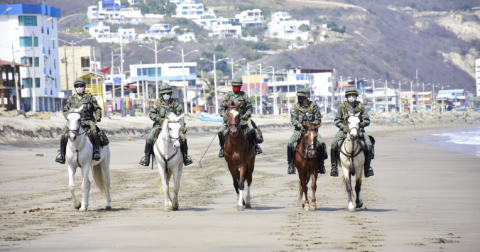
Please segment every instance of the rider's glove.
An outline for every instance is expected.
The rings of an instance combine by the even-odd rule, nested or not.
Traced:
[[[299,124],[296,125],[297,127],[301,129],[302,127],[303,129],[303,125],[299,123]]]
[[[248,120],[249,116],[246,114],[242,116],[243,121],[244,120]]]
[[[346,126],[344,127],[343,128],[343,132],[347,133],[348,129]]]
[[[187,128],[184,126],[183,127],[182,125],[181,130],[184,135],[187,131]]]
[[[227,122],[228,116],[227,118],[227,114],[223,114],[222,116],[225,122],[226,120]]]

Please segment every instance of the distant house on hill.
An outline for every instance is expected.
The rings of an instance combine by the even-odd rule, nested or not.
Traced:
[[[413,13],[414,10],[412,10],[414,9],[408,6],[406,8],[405,6],[402,10],[402,11],[410,13]]]
[[[296,40],[299,38],[304,41],[307,41],[309,37],[309,32],[303,32],[297,29],[304,24],[310,27],[310,20],[293,20],[288,12],[273,12],[271,15],[271,21],[268,25],[268,37],[274,37],[284,39]]]

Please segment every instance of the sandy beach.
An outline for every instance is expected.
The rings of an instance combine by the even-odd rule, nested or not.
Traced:
[[[262,145],[265,155],[257,156],[252,188],[252,208],[241,212],[236,210],[236,198],[225,160],[217,157],[219,146],[216,138],[199,166],[199,161],[212,140],[217,123],[187,122],[193,128],[188,134],[189,150],[195,164],[184,168],[179,199],[180,211],[163,212],[164,199],[158,195],[158,188],[153,186],[158,177],[158,170],[137,165],[144,150],[144,140],[141,136],[152,123],[147,118],[141,117],[104,119],[98,126],[110,129],[112,200],[113,211],[103,210],[106,201],[92,180],[88,213],[74,210],[69,190],[66,166],[54,162],[58,148],[58,139],[53,132],[44,131],[42,137],[33,140],[25,125],[42,128],[42,121],[14,120],[0,117],[4,133],[0,147],[0,250],[25,251],[238,251],[294,251],[298,250],[347,251],[477,251],[480,244],[480,220],[477,207],[480,207],[475,195],[480,191],[480,158],[439,147],[419,139],[431,134],[464,129],[479,125],[478,120],[448,124],[407,125],[374,123],[366,130],[377,139],[375,159],[371,162],[376,176],[363,180],[364,209],[353,213],[347,212],[347,199],[340,177],[329,177],[330,159],[326,160],[327,175],[321,175],[318,180],[317,198],[318,210],[309,212],[302,210],[297,201],[298,175],[287,175],[286,144],[292,132],[288,119],[268,119],[258,118],[257,122],[263,129],[265,141]],[[325,120],[320,132],[328,146],[337,130],[333,124]],[[55,132],[65,124],[61,117],[54,116],[44,123]],[[80,174],[76,173],[76,186],[80,194]]]

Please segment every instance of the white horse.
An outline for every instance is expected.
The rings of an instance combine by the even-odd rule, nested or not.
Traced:
[[[348,210],[351,212],[356,211],[352,201],[352,175],[355,176],[356,208],[360,208],[363,206],[363,202],[361,193],[361,189],[363,170],[365,159],[364,151],[359,142],[359,126],[360,122],[359,113],[352,115],[349,111],[349,115],[347,118],[347,133],[346,138],[340,148],[339,161],[339,165],[343,171],[343,183],[345,184],[348,195]]]
[[[155,159],[159,170],[160,177],[156,184],[162,183],[159,191],[160,197],[163,192],[165,199],[164,211],[174,210],[178,210],[179,206],[178,201],[178,194],[180,186],[180,180],[183,169],[183,159],[180,147],[181,125],[179,120],[185,116],[183,114],[177,117],[174,113],[170,112],[166,117],[163,123],[162,129],[155,143],[154,148]],[[172,201],[169,191],[169,181],[173,173],[174,181],[174,196]]]
[[[69,175],[69,189],[72,195],[74,203],[74,207],[82,211],[87,211],[90,187],[89,174],[91,168],[95,182],[107,199],[107,203],[105,209],[109,210],[111,209],[110,186],[110,172],[109,168],[110,160],[110,150],[108,145],[100,148],[101,157],[99,161],[92,160],[93,144],[86,135],[86,133],[81,126],[81,111],[83,108],[83,104],[79,109],[72,108],[69,112],[67,119],[67,124],[69,129],[66,153],[66,161],[69,167],[68,171]],[[82,187],[83,196],[82,203],[78,201],[75,195],[75,189],[74,178],[77,167],[81,169],[82,181]]]

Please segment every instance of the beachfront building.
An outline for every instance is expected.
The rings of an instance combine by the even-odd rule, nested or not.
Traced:
[[[101,22],[98,24],[91,24],[84,26],[84,30],[86,31],[94,38],[100,43],[121,43],[126,44],[134,40],[136,40],[137,36],[135,32],[135,28],[126,29],[121,26],[119,27],[117,32],[111,32],[111,27],[103,24],[105,23]]]
[[[310,20],[293,20],[288,12],[272,12],[271,16],[271,20],[268,25],[267,33],[269,37],[282,38],[280,39],[298,40],[307,41],[309,38],[309,32],[307,31],[302,32],[298,28],[303,25],[310,27]]]
[[[235,22],[237,22],[241,24],[242,28],[257,27],[262,27],[264,22],[264,18],[263,13],[260,9],[255,9],[251,10],[246,10],[240,13],[235,15]]]
[[[20,67],[20,73],[21,96],[23,100],[22,106],[26,112],[30,110],[39,111],[58,111],[61,107],[59,96],[61,96],[58,47],[58,30],[57,21],[61,16],[61,10],[44,4],[13,4],[9,5],[0,5],[0,24],[3,29],[3,35],[0,44],[4,49],[0,51],[0,59],[12,62],[18,62],[27,65]],[[12,96],[18,95],[12,90]]]
[[[99,72],[100,68],[101,48],[89,46],[71,46],[68,44],[60,42],[59,51],[60,60],[59,61],[59,67],[61,90],[64,94],[64,98],[68,99],[70,97],[75,94],[73,84],[75,79],[87,74],[92,73]]]
[[[452,89],[448,90],[439,90],[438,93],[437,98],[436,96],[437,103],[441,103],[442,99],[444,102],[444,104],[450,104],[455,108],[464,106],[468,106],[468,92],[463,89]]]
[[[212,31],[209,35],[210,37],[225,38],[241,38],[241,31],[242,25],[232,25],[233,19],[225,18],[221,17],[219,18],[212,18],[200,19],[192,20],[196,23],[206,29]]]
[[[260,96],[266,105],[259,109],[260,103],[259,101],[256,106],[256,113],[263,109],[263,113],[270,113],[277,114],[285,112],[290,112],[296,100],[296,93],[299,88],[305,87],[312,89],[311,100],[316,102],[323,111],[331,104],[332,96],[332,85],[333,69],[315,69],[293,68],[287,70],[283,69],[274,73],[269,66],[261,72],[257,70],[249,75],[242,75],[243,84],[242,90],[246,92],[250,92],[250,96]],[[338,100],[338,96],[333,99]]]
[[[156,87],[157,79],[159,87],[163,83],[168,83],[174,89],[173,94],[173,98],[177,98],[180,103],[184,103],[184,83],[187,87],[188,97],[188,104],[192,99],[196,99],[196,70],[197,62],[184,62],[184,68],[182,63],[158,63],[155,71],[155,64],[134,64],[130,65],[130,74],[129,82],[141,87],[136,90],[143,90],[142,86],[145,82],[147,92],[145,93],[156,94]],[[185,82],[183,82],[184,76],[185,78]]]

